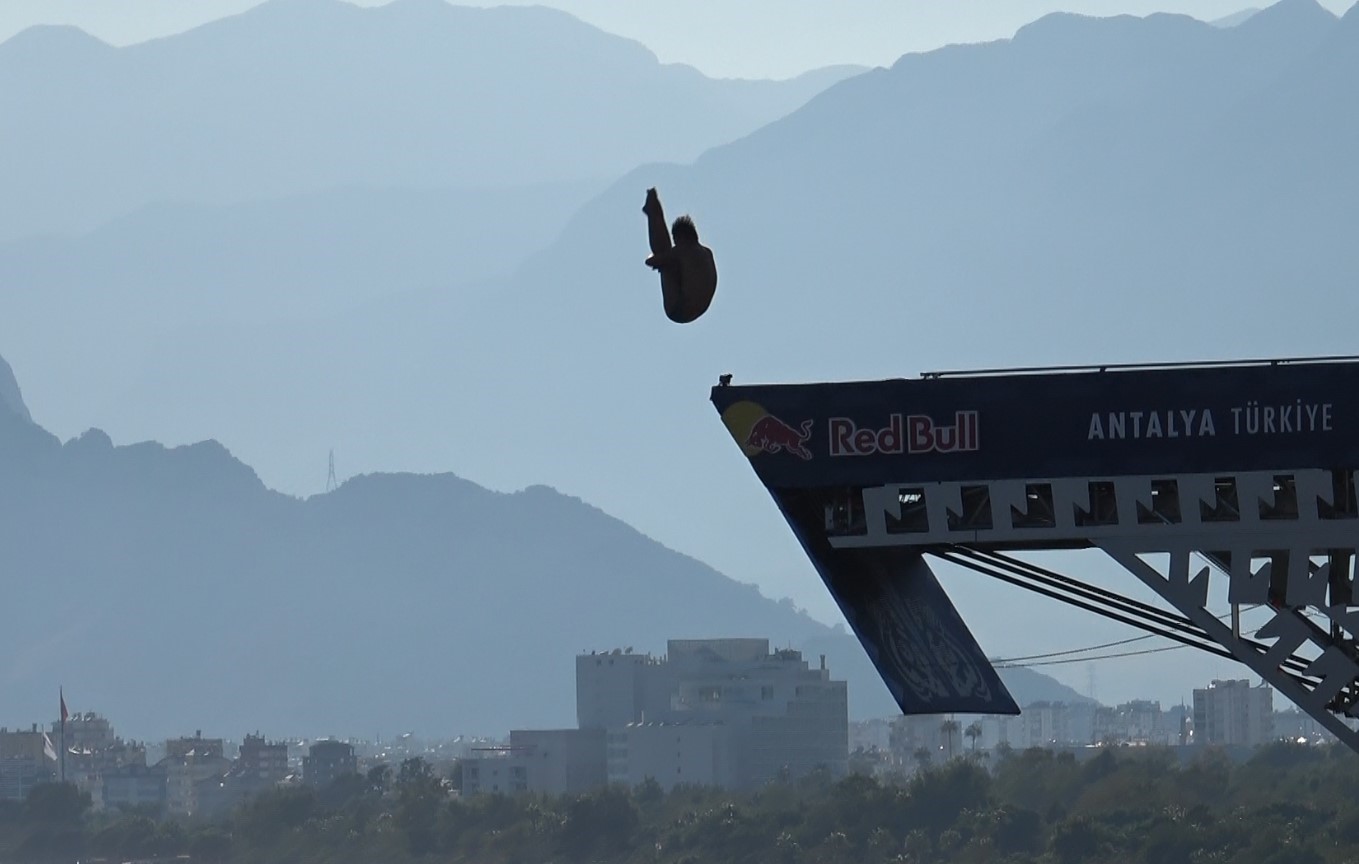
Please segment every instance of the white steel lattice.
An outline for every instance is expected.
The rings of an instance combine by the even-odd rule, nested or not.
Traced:
[[[1101,549],[1220,645],[1348,745],[1359,751],[1359,736],[1341,717],[1359,715],[1359,610],[1353,603],[1354,565],[1359,538],[1359,521],[1353,499],[1354,473],[1307,469],[1252,472],[1101,477],[1063,477],[927,483],[898,482],[867,488],[825,505],[828,543],[839,549],[891,546],[960,547],[984,550],[1089,547]],[[1210,580],[1226,578],[1229,603],[1264,606],[1272,617],[1249,638],[1244,638],[1207,609]],[[1197,555],[1215,566],[1192,566]]]

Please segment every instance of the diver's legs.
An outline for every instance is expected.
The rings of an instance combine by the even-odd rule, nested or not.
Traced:
[[[660,272],[664,310],[669,319],[677,323],[686,323],[684,312],[684,297],[680,272],[677,268],[668,268]]]
[[[643,209],[648,219],[648,229],[650,249],[653,255],[659,255],[670,251],[672,247],[672,240],[665,219],[663,209],[654,189],[649,189]]]

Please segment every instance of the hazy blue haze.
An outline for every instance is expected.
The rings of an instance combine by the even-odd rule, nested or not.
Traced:
[[[563,13],[541,7],[482,9],[451,6],[439,0],[403,0],[369,10],[336,0],[273,0],[247,12],[176,36],[113,49],[73,28],[34,27],[0,45],[0,146],[8,156],[0,165],[0,191],[9,205],[0,215],[0,240],[34,233],[82,231],[153,201],[228,203],[353,185],[404,188],[522,185],[612,177],[646,160],[687,160],[784,114],[850,70],[822,70],[791,81],[716,81],[688,67],[661,64],[643,45],[598,31]]]
[[[687,165],[656,165],[631,172],[572,217],[555,241],[507,278],[464,285],[441,261],[388,296],[332,313],[182,324],[138,347],[141,369],[128,362],[122,323],[117,298],[91,305],[100,287],[86,284],[52,313],[52,330],[22,328],[0,315],[0,345],[16,366],[37,419],[61,415],[64,436],[85,416],[121,441],[221,439],[272,484],[296,493],[320,489],[328,447],[337,447],[342,473],[379,470],[453,471],[494,489],[549,483],[621,517],[651,537],[830,618],[829,602],[780,519],[706,402],[706,389],[728,370],[744,381],[900,376],[935,368],[1348,352],[1352,338],[1359,160],[1359,11],[1339,19],[1307,0],[1289,0],[1227,30],[1176,15],[1100,20],[1054,15],[1025,28],[1013,40],[933,51],[837,84],[796,112]],[[646,256],[640,201],[648,185],[659,185],[671,209],[692,212],[723,273],[717,300],[705,320],[682,329],[665,322]],[[1013,654],[1062,649],[1123,633],[964,577],[945,581],[989,652]],[[1187,696],[1192,685],[1236,671],[1217,662],[1172,655],[1171,662],[1120,665],[1099,687],[1103,698]],[[97,408],[66,394],[82,390],[79,357],[123,358],[99,373],[120,381]],[[90,334],[88,343],[43,346],[56,323]],[[1097,581],[1115,579],[1107,566],[1081,558],[1080,572]]]

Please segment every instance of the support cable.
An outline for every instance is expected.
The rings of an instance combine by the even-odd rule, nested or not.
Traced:
[[[993,663],[1015,663],[1019,662],[1045,659],[1089,652],[1128,644],[1154,638],[1152,633],[1139,636],[1081,648],[1040,654],[1006,658],[993,658]]]
[[[1076,590],[1090,591],[1097,595],[1103,595],[1125,605],[1144,610],[1158,618],[1189,622],[1194,632],[1208,638],[1216,645],[1218,641],[1188,619],[1147,604],[1101,588],[1096,587],[1037,564],[997,552],[981,553],[1004,562],[1018,571],[1028,571]],[[1310,660],[1292,656],[1279,665],[1285,673],[1295,672],[1294,677],[1297,681],[1316,685],[1317,680],[1316,675],[1307,674],[1307,668],[1311,664]],[[1249,638],[1241,637],[1242,641],[1263,654],[1268,651],[1269,646]],[[1203,556],[1225,573],[1227,568],[1215,558]],[[1303,616],[1307,625],[1318,633],[1322,631]],[[1261,630],[1257,629],[1249,635],[1253,636]],[[1216,615],[1220,620],[1227,615]],[[1257,603],[1253,607],[1261,606]]]
[[[1183,616],[1160,607],[1126,597],[1110,590],[1101,588],[1050,569],[1006,554],[995,552],[979,552],[978,555],[994,561],[1000,566],[1020,570],[1052,583],[1059,584],[1068,589],[1089,595],[1101,597],[1118,604],[1133,613],[1140,613],[1169,621],[1189,623],[1196,632],[1203,631]]]
[[[1147,632],[1220,657],[1236,659],[1234,655],[1188,618],[1089,585],[1017,559],[995,553],[984,554],[960,546],[945,546],[930,550],[938,557],[966,568]],[[1300,683],[1315,686],[1316,678],[1305,673],[1310,661],[1295,656],[1287,659],[1280,665],[1280,671]],[[1263,653],[1269,646],[1250,640],[1242,641]],[[1081,663],[1095,658],[1080,658]]]
[[[1063,594],[1056,590],[1027,582],[1015,576],[997,569],[992,569],[979,562],[963,556],[956,556],[945,552],[941,557],[961,566],[1026,589],[1140,629],[1223,657],[1232,657],[1229,651],[1213,643],[1204,642],[1183,633],[1172,630],[1162,630],[1150,622],[1131,617],[1121,612],[1102,607],[1092,602]]]
[[[1064,657],[1075,654],[1081,654],[1129,644],[1155,638],[1155,634],[1148,633],[1140,636],[1078,648],[1032,655],[1013,657],[992,658],[992,662],[999,664],[1020,664],[1026,661],[1045,660],[1051,658]],[[1105,659],[1110,657],[1131,655],[1119,654],[1083,658],[1085,660]],[[1223,620],[1231,616],[1231,611],[1214,616],[1219,620]],[[1154,650],[1173,650],[1182,646],[1171,646]],[[1252,604],[1249,609],[1258,608],[1259,604]],[[1069,662],[1082,662],[1081,657]],[[1025,664],[1029,665],[1046,665],[1044,664]]]
[[[991,568],[998,568],[1014,575],[1033,580],[1055,590],[1068,592],[1091,602],[1105,604],[1115,610],[1197,638],[1212,639],[1209,635],[1191,621],[1183,616],[1090,585],[1017,559],[994,553],[984,553],[962,547],[951,547],[953,554],[981,562]]]
[[[993,664],[996,669],[1017,668],[1026,668],[1092,662],[1096,660],[1112,659],[1151,654],[1183,649],[1190,646],[1183,644],[1172,645],[1154,648],[1085,657],[1043,661],[1032,663],[1010,663],[1003,661]],[[1141,638],[1153,638],[1149,635]]]

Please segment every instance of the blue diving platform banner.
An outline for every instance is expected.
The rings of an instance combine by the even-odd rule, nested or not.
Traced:
[[[902,547],[887,549],[861,550],[827,550],[812,556],[824,580],[903,714],[971,713],[976,714],[1017,714],[1021,711],[919,552]]]
[[[1025,477],[1140,475],[1351,466],[1359,465],[1359,362],[1327,362],[907,379],[829,384],[729,386],[713,388],[712,400],[761,479],[772,488],[862,486],[902,481],[998,480]]]

